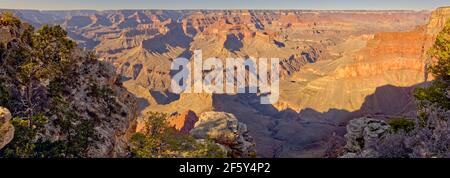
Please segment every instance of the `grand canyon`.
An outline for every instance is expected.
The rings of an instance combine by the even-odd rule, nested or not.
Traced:
[[[69,38],[75,41],[82,50],[93,51],[100,61],[111,65],[105,73],[112,76],[114,72],[121,84],[121,102],[128,114],[117,116],[118,124],[102,125],[105,137],[111,141],[101,148],[110,149],[89,153],[94,157],[120,157],[127,155],[123,149],[131,132],[142,129],[142,119],[150,112],[166,113],[171,117],[170,122],[179,132],[202,136],[202,130],[197,127],[210,118],[233,124],[240,140],[232,149],[250,149],[258,157],[270,158],[287,157],[328,157],[331,142],[338,148],[345,147],[350,120],[368,118],[383,121],[401,117],[413,118],[418,116],[413,91],[418,87],[425,87],[434,77],[426,70],[432,60],[427,53],[450,16],[450,8],[442,7],[433,11],[379,10],[113,10],[97,11],[91,10],[67,11],[1,10],[10,12],[26,23],[38,28],[47,25],[59,25],[67,31]],[[203,50],[203,59],[214,57],[221,59],[232,58],[280,58],[280,99],[272,105],[260,104],[258,94],[177,94],[171,91],[171,79],[174,73],[171,69],[171,64],[174,59],[181,57],[192,59],[195,50]],[[6,43],[9,31],[2,27],[0,42]],[[91,72],[94,77],[104,69],[93,68]],[[113,84],[115,79],[107,79],[98,81]]]

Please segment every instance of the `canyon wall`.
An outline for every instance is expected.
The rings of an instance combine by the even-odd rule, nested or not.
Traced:
[[[208,111],[221,111],[234,114],[238,120],[248,126],[249,134],[254,138],[258,154],[263,157],[323,157],[330,135],[344,136],[345,126],[349,119],[368,115],[384,117],[393,116],[415,116],[415,105],[411,95],[414,87],[419,86],[428,79],[426,72],[427,61],[426,52],[433,42],[436,34],[449,14],[448,8],[441,8],[431,13],[427,11],[261,11],[245,10],[189,11],[135,10],[52,12],[40,11],[15,11],[16,15],[37,25],[47,23],[61,25],[68,30],[71,37],[79,42],[80,46],[94,50],[102,60],[112,63],[121,75],[125,87],[138,97],[140,112],[154,111],[170,113],[176,112],[183,113],[192,110],[198,115]],[[203,60],[213,56],[224,60],[229,57],[240,58],[256,57],[279,58],[281,63],[280,101],[273,105],[259,105],[259,96],[251,94],[225,95],[213,94],[187,94],[177,95],[170,92],[171,71],[170,64],[175,58],[182,57],[192,59],[194,50],[203,50]]]

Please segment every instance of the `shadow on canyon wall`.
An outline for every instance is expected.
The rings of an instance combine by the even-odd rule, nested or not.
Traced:
[[[247,125],[251,135],[255,140],[258,153],[260,157],[323,157],[325,154],[332,139],[339,139],[342,147],[346,130],[346,126],[349,120],[365,116],[383,120],[391,118],[406,117],[415,117],[416,113],[416,107],[413,95],[414,89],[426,85],[426,83],[419,84],[407,87],[400,87],[389,85],[378,87],[373,94],[367,96],[361,107],[358,110],[350,111],[342,109],[332,108],[325,112],[320,112],[311,108],[307,108],[297,111],[290,108],[280,111],[272,105],[260,105],[260,97],[255,94],[239,94],[235,95],[219,94],[213,95],[213,105],[214,111],[221,111],[234,114],[239,120]],[[157,92],[153,91],[151,93],[159,104],[168,104],[179,99],[179,95],[165,92]]]
[[[173,22],[168,25],[169,30],[166,34],[162,34],[158,35],[151,39],[143,41],[143,47],[150,52],[161,54],[169,52],[169,47],[180,47],[184,49],[185,49],[189,48],[189,44],[191,43],[193,39],[184,33],[181,23]]]
[[[179,99],[180,97],[180,95],[168,92],[158,91],[150,91],[151,96],[153,97],[158,104],[162,104],[163,105],[168,104]]]
[[[233,113],[238,119],[249,127],[250,133],[255,139],[260,156],[265,157],[323,157],[331,138],[336,139],[337,136],[342,139],[346,132],[346,126],[349,120],[366,116],[381,119],[386,119],[398,117],[414,117],[416,114],[416,107],[413,95],[414,88],[426,85],[426,82],[412,86],[406,87],[399,87],[388,85],[378,87],[372,95],[367,96],[360,109],[353,111],[349,111],[341,109],[331,109],[326,112],[319,112],[313,109],[308,108],[297,111],[290,109],[279,111],[272,105],[263,105],[259,104],[260,98],[254,94],[240,94],[232,96],[228,95],[214,95],[213,99],[214,109],[218,111]]]

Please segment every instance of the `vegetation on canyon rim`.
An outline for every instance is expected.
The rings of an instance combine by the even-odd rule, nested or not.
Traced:
[[[185,157],[218,158],[222,158],[226,157],[225,152],[221,150],[219,146],[210,140],[206,140],[199,142],[190,136],[177,133],[174,129],[168,126],[166,114],[158,113],[150,113],[148,118],[145,119],[145,133],[137,133],[133,135],[131,150],[134,157],[143,158],[156,158],[179,157]]]
[[[429,67],[429,71],[433,74],[435,78],[428,87],[416,89],[415,96],[417,103],[419,117],[413,120],[409,119],[394,119],[389,122],[392,130],[391,133],[382,138],[377,148],[382,157],[422,157],[426,158],[433,157],[450,157],[450,98],[449,94],[450,88],[450,21],[447,21],[445,27],[438,35],[435,43],[428,53],[434,60],[433,64]]]
[[[76,44],[72,41],[66,38],[67,34],[60,26],[44,26],[35,32],[33,27],[28,25],[22,26],[21,21],[10,14],[2,14],[0,24],[20,33],[20,40],[1,47],[1,64],[2,72],[0,76],[0,82],[1,94],[0,105],[7,107],[13,112],[14,116],[12,123],[16,129],[13,141],[5,148],[1,150],[0,155],[4,157],[80,157],[92,141],[97,139],[91,122],[77,119],[77,114],[71,111],[66,88],[73,79],[73,71],[77,66],[74,60],[78,60],[73,55]],[[50,120],[51,115],[58,118],[53,121],[67,137],[63,140],[54,141],[44,140],[41,136]],[[85,62],[93,59],[91,55]]]
[[[50,157],[88,157],[89,148],[96,147],[95,143],[103,139],[95,128],[100,123],[111,122],[102,118],[98,117],[98,113],[86,112],[81,112],[79,107],[75,106],[73,93],[86,76],[93,77],[85,74],[89,71],[89,66],[94,65],[100,66],[100,71],[106,70],[106,64],[97,60],[96,56],[91,52],[82,51],[76,48],[76,43],[67,38],[67,32],[59,26],[51,26],[45,25],[36,31],[31,25],[24,24],[10,13],[0,14],[0,26],[5,28],[15,38],[6,44],[0,45],[0,106],[6,107],[12,112],[13,118],[12,123],[15,128],[15,134],[13,140],[4,148],[0,152],[0,157],[35,157],[39,158]],[[211,157],[220,157],[221,153],[219,148],[215,145],[205,144],[198,144],[191,137],[179,135],[172,132],[164,121],[165,117],[160,114],[152,114],[149,118],[149,130],[153,131],[151,135],[136,134],[133,138],[133,146],[131,150],[134,157],[168,157],[167,151],[182,151],[186,146],[195,147],[193,151],[186,154],[190,157],[208,157],[210,147],[217,150]],[[110,116],[115,115],[123,116],[128,114],[120,111],[112,86],[97,84],[96,79],[90,78],[85,97],[95,103],[101,104],[102,111]],[[107,74],[98,73],[97,77]],[[115,84],[120,85],[116,80]]]

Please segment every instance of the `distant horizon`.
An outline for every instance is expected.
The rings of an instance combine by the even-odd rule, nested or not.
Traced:
[[[105,11],[112,10],[322,10],[326,11],[333,10],[344,10],[348,11],[353,10],[377,11],[388,10],[409,10],[416,11],[431,10],[450,5],[450,0],[360,0],[284,0],[280,1],[272,0],[186,0],[135,0],[131,1],[117,0],[81,0],[77,1],[63,0],[42,0],[38,3],[33,0],[0,0],[0,9],[23,10],[57,11],[80,10]]]
[[[99,10],[95,9],[34,9],[22,8],[24,9],[18,8],[4,8],[0,7],[0,10],[10,10],[31,11],[39,11],[43,12],[60,11],[96,11],[100,12],[105,11],[141,11],[154,10],[175,11],[197,11],[195,10],[214,11],[239,10],[260,11],[266,11],[264,10],[271,11],[413,11],[417,12],[426,11],[432,11],[436,9],[442,7],[438,7],[433,9],[378,9],[242,9],[237,9],[239,8],[233,9],[180,9],[153,9],[149,8],[137,9],[139,8],[133,9],[103,9]],[[450,7],[450,6],[441,6],[444,7]]]

